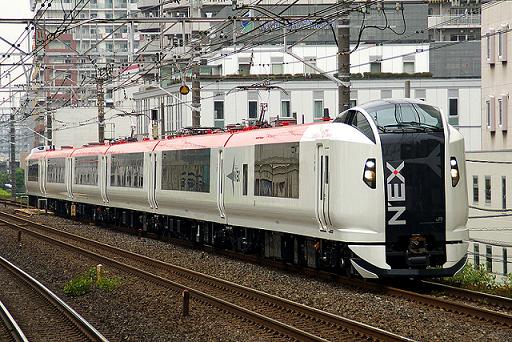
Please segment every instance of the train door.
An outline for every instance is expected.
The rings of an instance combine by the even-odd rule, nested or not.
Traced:
[[[68,198],[72,198],[72,192],[73,172],[72,157],[67,157],[65,161],[66,164],[65,167],[66,172],[65,179],[66,186]]]
[[[109,202],[107,194],[108,176],[108,165],[107,160],[108,160],[106,155],[103,155],[99,157],[98,174],[101,196],[104,203],[108,203]]]
[[[41,194],[42,193],[45,197],[46,193],[46,170],[47,172],[46,165],[47,165],[46,160],[45,158],[41,158],[39,161],[40,165],[39,170],[39,176],[40,182],[39,182]]]
[[[320,231],[327,232],[327,231],[332,232],[331,222],[329,212],[329,202],[330,198],[329,187],[330,176],[329,171],[329,147],[323,144],[318,144],[316,154],[316,214],[319,225]]]
[[[224,180],[223,157],[223,151],[219,148],[218,155],[217,180],[217,205],[219,212],[220,217],[224,219],[225,219],[226,215],[225,213],[224,198]]]
[[[149,178],[148,189],[148,196],[150,207],[156,209],[159,207],[156,201],[156,197],[155,193],[156,188],[157,168],[157,162],[156,153],[149,153],[149,158],[147,158],[147,163],[148,167],[147,168]]]

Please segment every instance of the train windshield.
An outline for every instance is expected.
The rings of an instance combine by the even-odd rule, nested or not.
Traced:
[[[443,130],[443,126],[441,114],[436,108],[426,104],[403,102],[387,102],[383,101],[378,103],[373,103],[365,108],[363,107],[374,121],[379,130],[384,132],[398,130],[405,130],[438,131]]]

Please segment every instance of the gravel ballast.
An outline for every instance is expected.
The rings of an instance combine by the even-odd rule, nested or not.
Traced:
[[[313,279],[238,261],[227,258],[150,239],[136,237],[87,224],[75,222],[52,216],[41,215],[31,219],[51,226],[141,254],[254,288],[384,329],[420,341],[446,341],[463,340],[512,341],[512,329],[413,303],[403,299],[367,292],[338,284]],[[62,292],[63,284],[92,265],[92,261],[79,256],[73,256],[62,249],[24,237],[21,249],[17,245],[15,232],[2,227],[0,231],[3,242],[0,246],[0,254],[14,262],[36,277],[61,296],[111,340],[116,341],[171,341],[200,341],[215,340],[232,341],[269,339],[258,335],[258,329],[231,316],[199,303],[191,303],[191,316],[184,319],[180,317],[181,295],[145,281],[109,270],[112,274],[122,277],[122,285],[111,293],[95,291],[79,298],[67,298]]]

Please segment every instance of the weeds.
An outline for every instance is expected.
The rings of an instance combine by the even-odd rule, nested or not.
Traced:
[[[95,288],[97,288],[107,292],[110,292],[117,288],[120,284],[120,279],[117,277],[108,277],[104,275],[97,281],[96,274],[96,267],[90,267],[85,273],[78,276],[68,282],[64,285],[63,292],[70,297],[74,297],[81,296],[86,294]]]
[[[449,278],[444,278],[443,281],[449,284],[477,291],[485,292],[508,297],[512,297],[512,273],[509,273],[503,282],[498,282],[496,279],[496,275],[488,271],[481,265],[475,268],[472,264],[466,264],[462,270],[454,276]]]

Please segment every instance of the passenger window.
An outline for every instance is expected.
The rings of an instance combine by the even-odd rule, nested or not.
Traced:
[[[375,139],[372,128],[371,128],[370,124],[366,118],[362,113],[358,112],[357,113],[357,114],[353,116],[352,120],[351,125],[357,129],[370,139],[373,143],[375,143]]]

